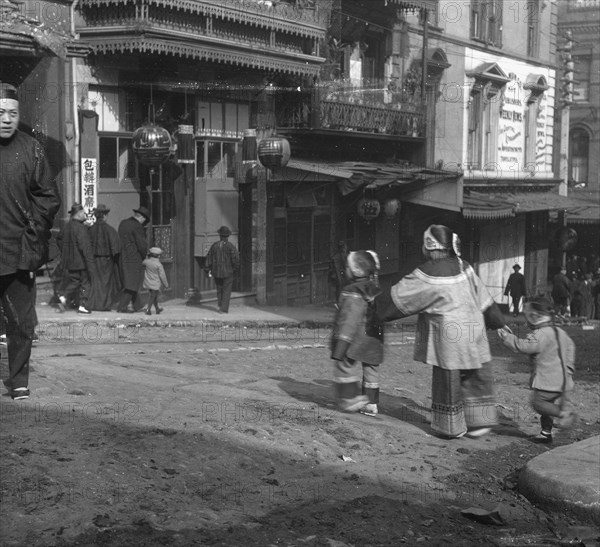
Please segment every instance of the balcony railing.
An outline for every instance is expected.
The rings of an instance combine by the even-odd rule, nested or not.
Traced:
[[[289,90],[279,91],[274,95],[277,117],[277,127],[282,128],[301,128],[324,129],[374,133],[417,138],[423,138],[425,134],[423,107],[413,93],[402,91],[394,91],[381,87],[328,85],[314,92],[293,91]]]

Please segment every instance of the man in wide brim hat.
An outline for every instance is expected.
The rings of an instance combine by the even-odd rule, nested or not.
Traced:
[[[228,313],[234,275],[239,270],[240,264],[238,249],[227,239],[231,234],[230,228],[226,226],[222,226],[217,230],[220,240],[212,244],[206,257],[204,267],[205,271],[214,278],[217,292],[218,313]]]
[[[83,211],[83,206],[79,203],[73,203],[73,204],[68,212],[68,214],[73,215],[79,212],[79,211]]]
[[[131,301],[134,311],[142,310],[142,303],[138,301],[138,293],[141,287],[144,276],[144,267],[142,262],[146,258],[148,251],[148,245],[145,231],[143,226],[150,220],[150,212],[144,205],[134,209],[134,216],[124,220],[119,225],[118,232],[121,243],[121,252],[119,257],[122,286],[123,291],[119,300],[118,311],[122,313],[130,312],[127,307]]]
[[[110,208],[109,208],[104,204],[100,204],[92,211],[95,216],[108,214],[110,212]]]
[[[137,209],[134,209],[133,212],[143,216],[144,217],[146,221],[149,221],[151,217],[150,212],[145,206],[141,206]]]

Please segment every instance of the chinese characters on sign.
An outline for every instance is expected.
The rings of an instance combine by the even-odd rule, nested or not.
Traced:
[[[95,219],[93,212],[97,205],[97,162],[96,158],[81,158],[81,179],[82,183],[81,192],[81,201],[89,223],[93,223]]]

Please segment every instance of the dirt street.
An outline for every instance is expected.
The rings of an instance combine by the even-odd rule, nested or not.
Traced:
[[[381,368],[381,415],[376,418],[341,413],[334,409],[326,330],[247,329],[232,324],[228,329],[204,328],[63,328],[42,329],[34,353],[30,400],[16,403],[4,396],[1,401],[1,546],[181,546],[202,545],[305,546],[484,545],[572,545],[575,537],[594,536],[597,532],[571,515],[547,513],[533,506],[515,491],[516,473],[529,459],[549,449],[527,438],[539,431],[538,418],[528,406],[528,359],[505,351],[493,333],[491,339],[501,426],[485,439],[444,440],[433,436],[428,425],[431,369],[412,360],[413,332],[408,326],[387,335],[386,359]],[[575,400],[580,419],[573,429],[556,435],[555,447],[600,434],[598,385],[600,369],[598,332],[567,328],[578,348]],[[503,522],[483,525],[460,514],[466,508],[498,509]]]

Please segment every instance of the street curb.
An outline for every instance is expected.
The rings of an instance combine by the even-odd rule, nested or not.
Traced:
[[[598,472],[600,457],[600,435],[579,442],[553,449],[532,459],[521,471],[518,483],[519,491],[527,498],[545,508],[562,511],[566,510],[600,526],[600,476]]]

